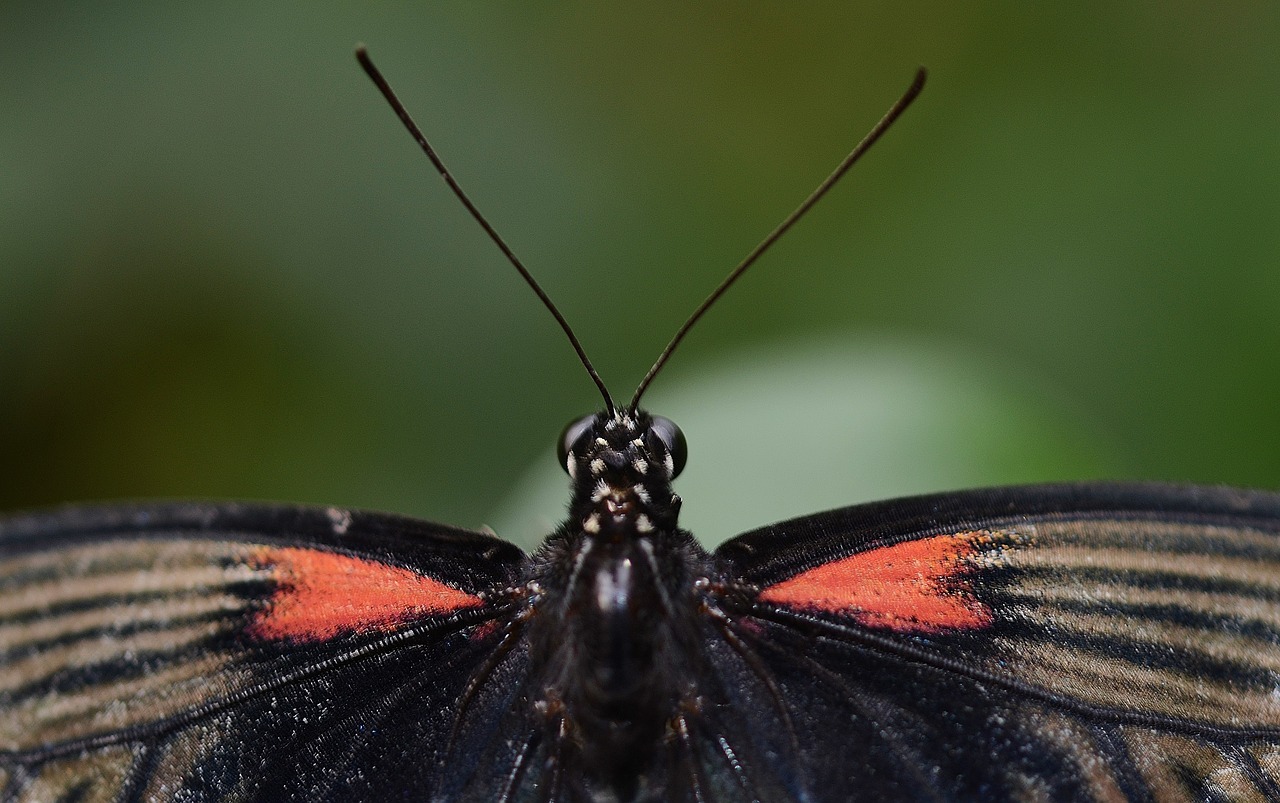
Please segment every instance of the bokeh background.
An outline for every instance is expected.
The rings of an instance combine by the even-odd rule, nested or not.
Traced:
[[[469,192],[557,300],[617,395],[624,399],[669,336],[706,292],[822,178],[926,64],[932,73],[923,98],[838,189],[746,276],[689,338],[646,401],[686,427],[693,457],[680,485],[690,526],[709,542],[770,520],[872,498],[985,484],[1113,477],[1280,487],[1280,4],[1167,2],[1040,4],[667,3],[583,8],[563,3],[343,4],[4,3],[0,8],[0,510],[104,498],[173,497],[276,499],[395,510],[535,541],[563,504],[565,479],[550,456],[561,426],[599,401],[555,325],[437,178],[351,57],[363,40]]]

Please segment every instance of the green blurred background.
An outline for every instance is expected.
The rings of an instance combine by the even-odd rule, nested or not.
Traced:
[[[689,525],[710,542],[769,520],[882,496],[985,484],[1113,476],[1280,487],[1280,4],[1162,3],[836,3],[568,4],[67,4],[5,2],[0,16],[0,510],[121,496],[283,499],[387,509],[535,540],[563,503],[565,479],[550,456],[561,425],[599,402],[553,322],[447,191],[354,62],[353,44],[364,41],[468,191],[559,302],[617,396],[624,397],[702,295],[822,178],[926,64],[932,72],[925,95],[849,178],[751,272],[689,338],[646,402],[686,427],[693,457],[681,484]]]

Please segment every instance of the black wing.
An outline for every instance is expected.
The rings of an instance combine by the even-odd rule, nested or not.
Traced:
[[[720,755],[708,759],[709,774],[729,781],[763,777],[799,800],[1280,800],[1280,494],[1154,485],[1082,485],[999,489],[913,498],[842,509],[757,530],[726,543],[716,553],[729,577],[712,599],[728,620],[721,673],[740,678],[755,698],[740,701],[769,727],[718,732],[757,762],[738,769]]]
[[[376,800],[436,786],[455,726],[455,706],[470,676],[493,652],[510,605],[499,592],[516,577],[526,559],[516,547],[486,535],[386,515],[297,507],[180,504],[148,507],[77,509],[0,521],[0,799],[7,801],[180,799],[185,800]],[[468,733],[493,727],[502,711],[494,689],[469,711]]]

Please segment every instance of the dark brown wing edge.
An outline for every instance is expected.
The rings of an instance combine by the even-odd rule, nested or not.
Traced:
[[[777,523],[746,532],[722,544],[714,554],[729,563],[739,579],[764,587],[807,566],[872,545],[962,530],[995,528],[1008,524],[1053,518],[1090,516],[1152,518],[1191,523],[1225,522],[1267,530],[1280,530],[1280,493],[1227,487],[1134,482],[1088,482],[996,487],[905,497],[836,509]]]
[[[0,516],[0,557],[31,551],[51,551],[61,547],[114,538],[171,538],[176,531],[187,537],[286,545],[327,547],[420,570],[426,566],[444,572],[433,575],[442,580],[463,579],[465,588],[477,590],[509,582],[525,555],[518,547],[491,535],[393,514],[327,507],[247,502],[182,502],[77,505]]]

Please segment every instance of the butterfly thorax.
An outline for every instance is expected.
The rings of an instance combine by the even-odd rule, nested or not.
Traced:
[[[644,795],[645,778],[661,760],[661,746],[668,741],[671,724],[682,704],[695,694],[690,685],[700,658],[694,577],[702,571],[707,555],[676,523],[679,503],[669,484],[674,471],[670,450],[648,425],[647,415],[600,415],[567,452],[567,462],[575,484],[569,518],[544,549],[540,582],[550,603],[531,619],[528,632],[532,665],[547,668],[536,688],[541,698],[533,701],[546,720],[549,739],[558,746],[548,751],[567,764],[579,763],[598,792],[602,786],[621,799]]]

